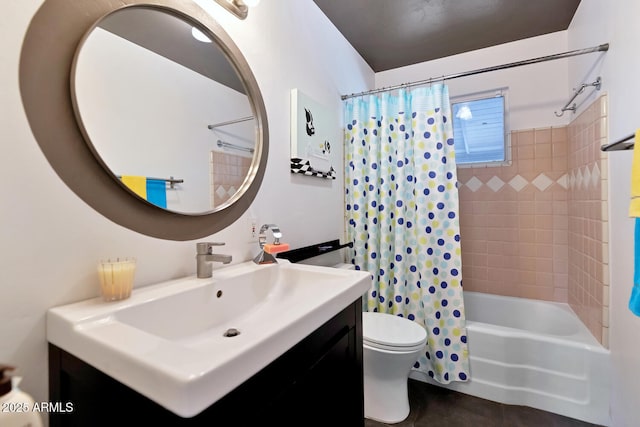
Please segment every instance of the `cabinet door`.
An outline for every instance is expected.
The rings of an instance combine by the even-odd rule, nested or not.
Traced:
[[[354,329],[349,329],[345,334],[338,338],[335,342],[304,375],[300,376],[293,387],[277,398],[269,410],[269,414],[264,418],[274,420],[282,425],[329,426],[341,425],[360,426],[364,423],[363,409],[358,396],[362,396],[361,379],[354,349],[355,333]]]

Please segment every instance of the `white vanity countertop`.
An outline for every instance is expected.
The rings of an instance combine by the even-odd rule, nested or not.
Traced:
[[[213,271],[213,278],[199,279],[194,276],[134,289],[130,298],[116,302],[104,302],[100,297],[50,309],[47,314],[47,337],[49,342],[74,355],[182,417],[195,416],[266,366],[366,292],[371,284],[370,274],[366,272],[288,263],[284,261],[278,264],[261,265],[248,262]],[[226,337],[222,334],[230,328],[238,329],[241,333],[234,337]]]

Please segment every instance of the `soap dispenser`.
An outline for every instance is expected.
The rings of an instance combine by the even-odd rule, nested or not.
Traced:
[[[39,413],[33,411],[35,401],[27,394],[17,388],[17,380],[14,386],[12,376],[5,375],[7,371],[12,371],[16,368],[6,365],[0,365],[0,426],[5,427],[42,427],[42,421]]]

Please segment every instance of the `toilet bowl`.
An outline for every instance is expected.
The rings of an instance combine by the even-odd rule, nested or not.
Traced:
[[[366,418],[386,423],[397,423],[406,419],[410,411],[408,395],[408,378],[411,368],[420,356],[426,345],[427,337],[426,330],[416,322],[393,315],[375,312],[363,312],[363,358],[364,380],[364,409]]]

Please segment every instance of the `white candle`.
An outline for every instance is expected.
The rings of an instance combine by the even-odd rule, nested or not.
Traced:
[[[130,296],[133,285],[133,281],[135,273],[136,262],[135,258],[127,258],[123,259],[101,261],[98,266],[98,271],[100,279],[101,288],[101,292],[104,300],[110,301],[126,299]]]

